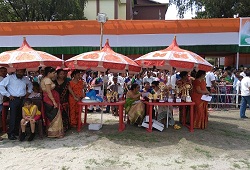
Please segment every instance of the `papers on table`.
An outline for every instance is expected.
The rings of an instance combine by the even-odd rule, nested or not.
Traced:
[[[212,97],[213,96],[206,95],[202,95],[201,100],[205,101],[209,101],[207,102],[211,101]]]

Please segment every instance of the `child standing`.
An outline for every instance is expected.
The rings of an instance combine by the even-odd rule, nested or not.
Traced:
[[[26,98],[24,102],[24,106],[22,108],[22,119],[20,123],[21,124],[21,128],[22,132],[20,137],[20,141],[22,141],[24,140],[26,135],[25,133],[25,129],[27,124],[30,123],[31,130],[31,134],[29,138],[28,137],[28,141],[32,141],[34,139],[35,135],[35,122],[40,119],[41,115],[41,113],[38,109],[36,105],[35,106],[30,98]]]

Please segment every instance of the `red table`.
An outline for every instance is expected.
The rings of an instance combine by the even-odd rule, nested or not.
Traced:
[[[144,101],[144,102],[146,105],[147,110],[147,114],[149,114],[149,128],[147,130],[148,132],[152,132],[152,116],[153,106],[182,106],[183,108],[183,115],[182,124],[187,127],[188,127],[190,132],[193,132],[194,130],[194,107],[195,103],[193,102],[183,102],[177,103],[173,102],[169,103],[171,102],[152,102]],[[190,106],[190,125],[187,125],[186,122],[186,111],[185,106]]]
[[[123,110],[125,102],[126,101],[121,101],[112,103],[106,102],[78,102],[79,109],[78,114],[78,120],[77,131],[80,132],[82,125],[81,117],[83,106],[85,106],[84,121],[83,125],[86,125],[87,123],[87,114],[88,106],[93,105],[105,106],[107,105],[114,106],[118,106],[119,114],[119,130],[120,132],[124,130],[125,129],[125,125],[123,121]]]

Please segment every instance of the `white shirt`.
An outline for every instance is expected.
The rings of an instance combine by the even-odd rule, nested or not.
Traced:
[[[83,76],[82,75],[82,80],[86,82],[88,81],[86,81],[87,79],[87,74],[85,72]]]
[[[4,103],[3,102],[3,96],[0,92],[0,104]],[[0,82],[4,79],[1,75],[0,77]]]
[[[175,74],[171,76],[168,76],[168,80],[166,85],[168,86],[171,85],[173,90],[174,88],[175,90],[176,82],[176,74]]]
[[[240,73],[240,76],[245,77],[246,77],[246,75],[244,71]]]
[[[151,84],[154,80],[154,78],[152,77],[145,76],[143,79],[143,85],[145,82],[149,82],[150,84],[151,86]]]
[[[117,82],[122,86],[123,89],[124,86],[125,78],[121,76],[118,76]]]
[[[23,77],[22,79],[18,79],[15,73],[4,78],[0,83],[0,93],[4,96],[5,96],[9,97],[10,95],[16,97],[21,97],[25,96],[27,92],[26,91],[27,86],[28,88],[28,93],[30,93],[34,90],[32,90],[33,86],[31,82],[28,77]]]
[[[239,94],[241,89],[241,81],[237,80],[236,85],[236,90],[237,94]]]
[[[213,72],[210,71],[206,73],[206,87],[211,87],[212,85],[212,81],[215,81],[215,76]]]
[[[241,81],[241,96],[250,96],[250,89],[249,91],[250,83],[250,77],[244,77]]]

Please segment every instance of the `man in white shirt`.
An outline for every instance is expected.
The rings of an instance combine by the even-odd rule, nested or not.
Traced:
[[[205,76],[206,80],[206,86],[208,91],[211,92],[211,87],[212,87],[216,88],[215,77],[214,72],[213,74],[214,68],[212,71],[208,71],[206,74],[206,78]]]
[[[176,77],[176,73],[172,74],[174,75],[168,75],[167,77],[167,81],[166,85],[169,86],[171,86],[173,90],[174,89],[175,89],[177,78]]]
[[[150,84],[151,86],[151,84],[154,80],[154,78],[150,75],[152,75],[150,71],[147,71],[147,75],[143,78],[143,85],[145,82],[149,82]]]
[[[28,77],[24,77],[25,71],[25,69],[19,69],[21,70],[16,70],[16,74],[13,74],[6,77],[0,82],[0,93],[4,96],[5,96],[9,97],[10,101],[9,100],[10,114],[10,119],[8,133],[8,137],[10,140],[14,140],[18,139],[14,136],[19,134],[19,129],[20,123],[22,116],[22,106],[24,98],[29,96],[29,95],[32,91],[33,86]]]
[[[246,74],[246,78],[245,76],[241,81],[241,93],[242,99],[241,97],[240,113],[240,117],[243,119],[248,118],[245,114],[247,106],[247,104],[250,105],[250,71],[248,70],[244,73]]]
[[[123,77],[121,72],[120,74],[119,72],[118,77],[118,82],[122,87],[123,88],[124,87],[125,79],[125,74]]]
[[[246,71],[248,70],[247,67],[244,67],[244,69],[240,74],[240,76],[243,76],[243,78],[246,77]]]

